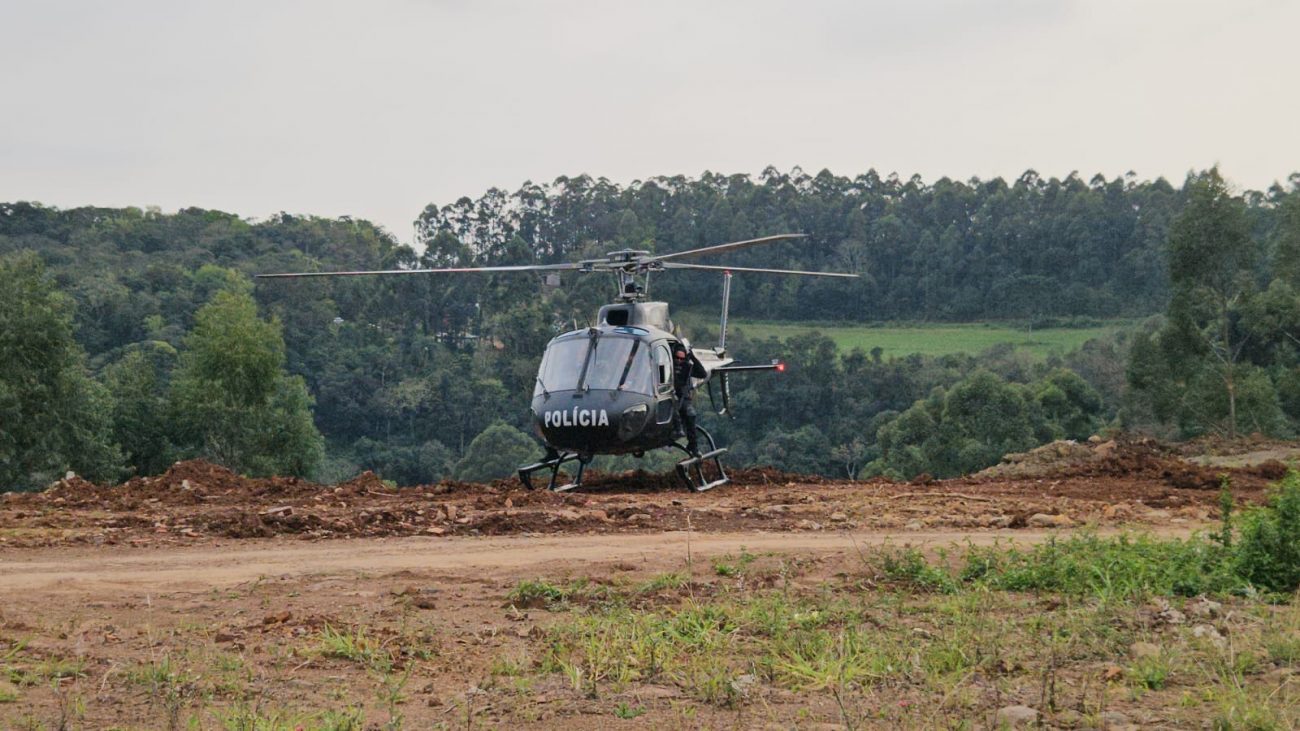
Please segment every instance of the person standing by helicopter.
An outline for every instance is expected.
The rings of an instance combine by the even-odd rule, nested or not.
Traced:
[[[693,395],[695,387],[692,378],[705,378],[708,374],[704,367],[689,349],[683,343],[678,343],[673,346],[674,354],[674,388],[678,403],[679,426],[686,438],[688,452],[694,457],[699,457],[696,423],[696,412],[693,406]]]

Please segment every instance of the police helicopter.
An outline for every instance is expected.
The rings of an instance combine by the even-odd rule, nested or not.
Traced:
[[[453,268],[263,274],[259,278],[282,278],[513,272],[612,272],[618,287],[616,302],[601,307],[595,325],[563,333],[550,340],[542,356],[530,405],[535,430],[546,446],[546,455],[538,462],[518,468],[519,480],[532,490],[534,472],[549,471],[549,490],[566,491],[581,487],[584,469],[596,455],[643,454],[657,448],[679,449],[686,455],[676,466],[677,475],[689,489],[699,492],[724,484],[729,480],[720,458],[727,448],[719,448],[709,432],[694,423],[692,391],[707,384],[710,400],[718,414],[732,417],[728,379],[733,373],[785,370],[781,361],[751,365],[738,364],[728,354],[726,342],[731,279],[735,272],[806,276],[856,278],[857,274],[698,264],[684,260],[720,254],[778,241],[803,238],[806,234],[782,234],[663,254],[627,249],[609,252],[605,257],[569,263]],[[650,275],[671,270],[699,270],[722,272],[722,305],[718,345],[710,348],[692,347],[671,321],[667,302],[649,301]],[[575,461],[578,465],[572,483],[558,484],[562,467]]]

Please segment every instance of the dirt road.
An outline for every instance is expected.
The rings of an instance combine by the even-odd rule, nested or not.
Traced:
[[[17,552],[0,558],[0,593],[20,592],[105,594],[156,591],[198,591],[232,586],[260,579],[357,576],[381,577],[396,572],[418,571],[461,576],[538,573],[553,574],[615,562],[633,562],[648,568],[685,564],[688,554],[704,557],[747,551],[822,555],[847,553],[860,547],[888,544],[935,548],[954,544],[1031,543],[1047,540],[1055,531],[998,531],[834,532],[789,534],[761,531],[691,534],[680,532],[598,535],[516,536],[485,538],[406,538],[341,540],[307,543],[275,540],[245,541],[230,544],[126,550],[67,548]],[[1146,529],[1162,535],[1187,535],[1200,525],[1183,524]],[[1118,532],[1115,527],[1100,532]]]
[[[877,586],[884,544],[933,551],[950,546],[1037,543],[1075,529],[1180,536],[1215,525],[1221,476],[1228,471],[1238,504],[1257,503],[1286,468],[1277,462],[1251,467],[1202,467],[1146,442],[1051,450],[1012,463],[1009,473],[948,480],[846,482],[756,470],[734,472],[734,484],[703,494],[686,493],[670,477],[634,474],[602,477],[583,495],[525,491],[509,480],[487,485],[452,482],[397,489],[368,473],[341,485],[320,485],[292,478],[247,479],[205,462],[180,462],[163,474],[107,487],[68,477],[44,492],[0,497],[0,728],[359,728],[476,726],[600,729],[614,718],[635,728],[751,727],[756,713],[782,728],[836,720],[843,711],[830,695],[766,683],[760,704],[700,702],[713,684],[722,666],[670,677],[652,662],[653,680],[625,678],[599,698],[582,685],[606,670],[588,663],[560,673],[553,650],[606,599],[610,610],[705,616],[708,602],[739,602],[757,612],[773,600],[792,602],[787,624],[854,611],[875,628],[910,627],[933,597]],[[996,672],[1009,676],[991,697],[973,680],[970,709],[984,716],[1009,692],[1035,698],[1037,650]],[[1041,596],[1002,599],[1025,624],[1042,615]],[[880,727],[900,728],[895,684],[879,689],[893,713]],[[916,684],[905,708],[938,707]],[[735,683],[753,683],[748,666],[736,659]],[[927,619],[922,638],[947,636]],[[1094,677],[1100,670],[1088,665],[1077,678]]]

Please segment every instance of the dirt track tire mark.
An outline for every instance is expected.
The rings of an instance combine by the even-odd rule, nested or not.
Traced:
[[[461,575],[491,571],[513,572],[537,567],[538,573],[550,573],[594,563],[641,561],[651,564],[684,563],[689,552],[698,557],[745,550],[819,554],[836,553],[885,544],[933,547],[955,544],[1036,543],[1063,532],[1023,531],[960,531],[780,533],[773,532],[620,534],[534,537],[354,539],[308,543],[279,540],[242,541],[235,545],[179,547],[133,551],[60,548],[0,555],[0,594],[18,591],[41,591],[72,594],[169,590],[203,590],[230,586],[264,577],[364,574],[386,574],[407,569]],[[1162,536],[1186,536],[1200,526],[1184,525],[1151,530]],[[1104,529],[1099,534],[1121,533],[1120,529]]]

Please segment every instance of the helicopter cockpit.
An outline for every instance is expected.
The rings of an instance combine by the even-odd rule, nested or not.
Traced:
[[[637,336],[633,328],[618,328],[612,331],[579,331],[556,340],[547,348],[540,366],[533,394],[534,398],[567,391],[620,391],[651,396],[655,392],[654,373],[654,361],[648,342]]]
[[[535,428],[547,444],[579,454],[639,453],[659,445],[673,430],[674,401],[669,343],[676,341],[667,334],[640,326],[606,326],[569,332],[553,339],[546,349],[537,375],[532,402]]]

